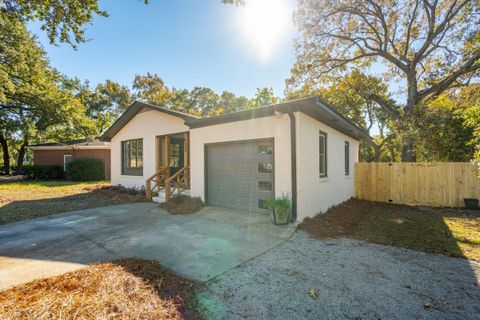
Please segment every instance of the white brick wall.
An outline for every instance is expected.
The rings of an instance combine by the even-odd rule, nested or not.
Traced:
[[[330,207],[344,201],[353,196],[354,184],[354,164],[358,159],[359,142],[302,113],[296,112],[297,138],[297,180],[298,202],[297,220],[301,221],[306,217],[312,217],[319,213],[324,212]],[[291,195],[291,175],[290,120],[287,114],[280,115],[222,124],[193,129],[190,132],[191,172],[191,196],[199,196],[204,200],[205,193],[204,148],[205,144],[212,143],[267,138],[274,138],[275,156],[275,192],[277,197],[283,193]],[[146,179],[155,173],[157,157],[156,152],[156,136],[189,131],[183,119],[154,111],[148,111],[136,115],[111,141],[111,172],[113,185],[120,184],[129,187],[143,187]],[[139,138],[143,138],[144,163],[143,176],[125,176],[121,174],[121,141]],[[328,136],[327,148],[328,152],[328,178],[319,178],[318,134],[319,130],[327,132]],[[344,173],[344,141],[350,141],[350,174],[347,178]]]
[[[301,221],[306,217],[312,217],[319,213],[323,213],[330,207],[346,200],[353,196],[354,190],[354,164],[358,159],[358,154],[359,142],[302,113],[296,112],[297,142],[297,171],[298,209],[297,220]],[[326,132],[328,136],[327,141],[327,161],[328,177],[324,178],[319,178],[319,130]],[[349,176],[345,176],[344,155],[344,145],[345,141],[350,141],[350,172]]]
[[[222,124],[194,129],[190,130],[191,172],[191,192],[192,196],[198,196],[204,199],[205,193],[204,187],[205,183],[204,156],[204,148],[205,144],[212,143],[267,138],[274,138],[275,160],[275,192],[277,197],[283,193],[291,195],[291,169],[290,136],[290,122],[289,115],[283,115],[267,117]]]
[[[127,187],[133,187],[140,188],[145,185],[145,180],[155,173],[157,157],[156,152],[156,136],[175,133],[184,132],[189,131],[188,127],[184,125],[184,120],[180,118],[156,111],[148,111],[139,113],[112,138],[111,145],[111,177],[112,185],[116,185],[120,184]],[[127,176],[121,174],[121,141],[129,140],[143,138],[143,176]]]

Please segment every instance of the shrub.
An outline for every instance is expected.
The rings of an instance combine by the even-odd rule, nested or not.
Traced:
[[[67,174],[70,179],[74,181],[89,181],[104,180],[104,169],[103,164],[100,160],[96,159],[77,159],[70,162],[67,166]]]
[[[64,179],[65,175],[63,169],[63,167],[55,165],[24,165],[21,169],[21,174],[25,175],[27,178],[39,180],[53,180]]]

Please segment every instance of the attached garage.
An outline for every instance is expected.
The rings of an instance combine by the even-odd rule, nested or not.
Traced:
[[[253,140],[208,144],[205,147],[206,185],[206,201],[208,205],[222,207],[250,212],[264,213],[268,212],[266,205],[265,200],[274,197],[274,139],[261,139],[259,140]]]

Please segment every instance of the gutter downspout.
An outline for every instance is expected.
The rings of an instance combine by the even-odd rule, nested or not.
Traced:
[[[295,221],[297,220],[297,176],[296,153],[296,127],[295,116],[293,112],[289,112],[288,114],[290,118],[290,128],[291,150],[291,170],[292,192],[292,220]]]

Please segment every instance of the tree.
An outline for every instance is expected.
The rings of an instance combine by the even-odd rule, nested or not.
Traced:
[[[461,162],[470,161],[473,157],[475,151],[474,136],[475,128],[474,124],[469,124],[466,118],[471,107],[478,103],[480,96],[479,85],[472,85],[459,89],[451,89],[445,92],[436,99],[429,102],[420,118],[422,130],[418,130],[417,157],[421,161],[446,161]]]
[[[72,84],[74,88],[76,96],[86,108],[86,116],[91,119],[92,119],[95,124],[95,135],[99,135],[107,129],[133,102],[133,98],[128,88],[110,80],[106,80],[105,83],[98,84],[93,90],[88,82],[81,83],[78,79],[75,79]]]
[[[321,82],[325,76],[341,77],[353,68],[367,70],[375,64],[383,66],[385,80],[399,81],[403,98],[396,103],[402,107],[393,108],[391,103],[369,91],[363,92],[365,96],[376,101],[389,116],[397,122],[397,132],[402,137],[402,161],[415,161],[415,143],[418,130],[417,114],[421,115],[428,102],[450,88],[467,84],[477,75],[480,68],[480,19],[478,2],[469,0],[407,0],[391,1],[369,0],[300,0],[298,9],[295,14],[295,20],[302,35],[301,40],[297,42],[297,60],[292,70],[292,77],[286,82],[290,90],[307,82]]]
[[[37,0],[2,0],[0,3],[0,14],[5,17],[6,16],[19,22],[25,22],[38,19],[41,23],[41,29],[46,31],[51,43],[63,42],[71,44],[75,47],[74,43],[80,43],[85,41],[83,26],[92,22],[94,15],[105,16],[109,15],[104,11],[99,9],[98,4],[98,0],[84,0],[80,1],[60,0],[51,1]]]
[[[156,74],[147,73],[146,75],[136,75],[133,84],[133,88],[135,91],[134,95],[136,99],[149,103],[156,105],[161,106],[168,102],[172,97],[171,91],[165,84],[161,77]]]
[[[35,37],[30,36],[24,23],[15,19],[11,19],[7,16],[0,15],[0,76],[2,80],[0,84],[0,121],[1,142],[4,158],[4,163],[7,173],[10,162],[10,155],[12,150],[8,150],[10,145],[19,144],[17,166],[22,166],[25,153],[25,148],[29,143],[31,139],[50,127],[60,124],[64,125],[72,121],[75,117],[82,118],[85,111],[72,94],[63,88],[65,78],[50,66],[45,53],[37,43]]]
[[[224,113],[224,109],[220,104],[220,97],[212,89],[204,87],[195,87],[190,93],[192,103],[195,109],[198,110],[198,114],[204,117],[218,115]]]
[[[361,146],[361,151],[362,160],[371,161],[381,161],[383,148],[386,148],[386,144],[390,143],[394,137],[394,133],[392,132],[393,124],[383,113],[380,106],[372,99],[365,96],[363,92],[367,91],[372,92],[386,101],[388,101],[388,88],[379,78],[367,75],[358,70],[354,70],[342,78],[331,78],[328,83],[321,87],[309,87],[306,83],[299,91],[292,91],[288,92],[287,99],[292,99],[316,95],[321,97],[324,101],[341,114],[359,127],[365,129],[371,136],[371,131],[374,126],[379,130],[378,136],[373,137],[372,141],[365,141]],[[395,108],[394,102],[391,108]],[[390,157],[382,157],[386,159]]]
[[[233,92],[223,91],[221,95],[220,96],[220,104],[222,107],[224,112],[227,113],[235,112],[243,110],[247,108],[248,106],[248,98],[247,98],[243,96],[236,96]]]
[[[257,88],[255,96],[250,100],[248,104],[248,108],[256,108],[276,103],[280,100],[279,98],[275,96],[272,88]]]

